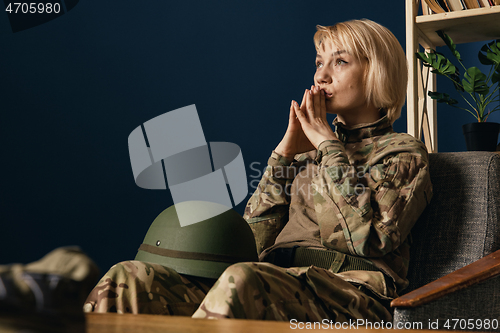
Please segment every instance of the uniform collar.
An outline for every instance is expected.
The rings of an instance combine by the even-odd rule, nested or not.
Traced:
[[[366,138],[378,136],[393,132],[392,125],[386,114],[383,117],[376,121],[372,123],[365,124],[361,124],[351,127],[349,127],[339,122],[337,117],[333,122],[333,125],[336,126],[336,133],[340,141],[344,143],[349,143],[358,142]]]

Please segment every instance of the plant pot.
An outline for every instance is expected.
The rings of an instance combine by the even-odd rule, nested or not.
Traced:
[[[498,141],[498,137],[500,130],[500,123],[477,122],[463,125],[463,133],[465,137],[467,149],[469,151],[496,151]]]

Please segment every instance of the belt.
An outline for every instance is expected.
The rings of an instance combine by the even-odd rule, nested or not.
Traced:
[[[353,270],[379,271],[379,269],[367,260],[333,250],[319,250],[295,246],[292,248],[279,248],[272,251],[264,260],[281,267],[302,267],[314,265],[314,266],[330,270],[336,273]]]

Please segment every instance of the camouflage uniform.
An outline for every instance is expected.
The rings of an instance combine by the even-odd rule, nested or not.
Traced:
[[[113,266],[100,281],[88,297],[84,307],[84,312],[101,312],[132,313],[136,314],[141,313],[151,314],[191,316],[198,307],[215,280],[178,274],[175,270],[158,264],[136,261],[124,261]]]
[[[263,177],[247,205],[244,217],[249,222],[257,241],[261,261],[267,261],[277,249],[299,246],[313,249],[335,251],[339,259],[327,269],[314,266],[285,268],[267,263],[241,263],[229,266],[209,291],[209,284],[196,285],[191,277],[182,277],[169,269],[143,263],[123,263],[109,271],[86,301],[86,311],[120,311],[161,313],[144,304],[156,299],[164,309],[185,299],[187,303],[201,304],[192,317],[217,318],[237,318],[308,321],[362,319],[373,321],[391,321],[391,315],[385,306],[408,283],[406,277],[409,255],[409,231],[431,198],[432,192],[428,170],[428,157],[424,144],[409,135],[395,133],[386,116],[375,123],[348,128],[336,123],[339,140],[324,141],[316,151],[298,155],[292,163],[273,152]],[[363,259],[376,268],[372,270],[341,270],[352,257]],[[131,299],[135,305],[117,307],[116,303],[129,304]],[[169,291],[175,289],[179,294],[172,299]]]
[[[244,217],[249,223],[255,234],[261,262],[275,249],[297,246],[331,250],[365,259],[377,267],[380,272],[343,272],[344,279],[363,285],[382,297],[395,298],[408,284],[406,277],[409,261],[410,230],[432,197],[432,189],[428,168],[428,154],[422,142],[407,134],[394,132],[388,119],[386,115],[374,123],[348,128],[336,121],[338,141],[326,141],[320,144],[318,151],[297,155],[292,163],[273,152],[264,175],[257,189],[247,205]],[[310,186],[304,191],[303,182]]]
[[[268,263],[240,263],[232,265],[223,273],[214,286],[208,293],[198,310],[194,313],[193,318],[234,318],[287,321],[294,319],[301,322],[320,322],[324,319],[328,319],[334,322],[347,322],[351,320],[363,319],[370,322],[391,321],[392,317],[386,308],[373,297],[368,296],[363,290],[347,282],[332,272],[315,266],[284,268]]]

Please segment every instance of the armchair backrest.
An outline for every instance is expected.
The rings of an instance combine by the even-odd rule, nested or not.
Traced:
[[[417,222],[411,233],[413,239],[408,277],[411,286],[403,292],[408,292],[471,263],[495,251],[500,249],[500,154],[492,152],[462,152],[458,153],[437,153],[429,155],[429,165],[434,195],[431,202]]]

